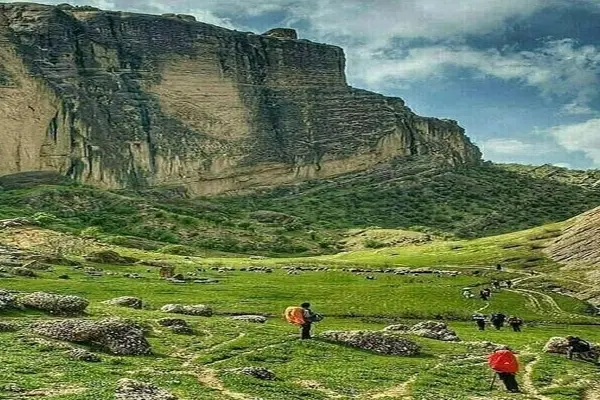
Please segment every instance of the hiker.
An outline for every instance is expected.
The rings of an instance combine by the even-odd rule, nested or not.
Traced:
[[[598,356],[594,352],[590,343],[578,337],[572,336],[568,336],[566,337],[568,344],[567,351],[567,355],[570,360],[572,360],[574,356],[584,361],[588,361],[594,363],[598,363]]]
[[[494,280],[493,282],[492,280],[492,284],[494,288],[494,289],[499,290],[500,288],[500,282],[496,280]]]
[[[502,269],[502,268],[501,264],[497,264],[496,266],[496,270],[501,271]]]
[[[521,332],[521,326],[523,325],[523,321],[521,318],[514,316],[510,316],[507,320],[507,322],[512,328],[514,332]]]
[[[302,303],[300,307],[288,307],[285,311],[285,317],[288,322],[297,326],[301,327],[301,339],[311,339],[311,331],[312,323],[321,321],[324,318],[319,314],[315,313],[310,309],[311,305],[307,303]]]
[[[518,384],[516,380],[516,374],[519,370],[519,365],[516,357],[509,347],[505,346],[501,346],[488,356],[488,361],[490,366],[502,381],[509,392],[516,393],[520,392]],[[495,376],[492,382],[492,387],[495,379]]]
[[[484,331],[485,329],[485,323],[486,325],[485,317],[483,314],[479,313],[474,313],[476,314],[473,314],[472,318],[476,323],[480,331]]]
[[[499,330],[503,327],[506,317],[504,314],[500,313],[494,313],[490,315],[490,320],[493,326],[498,330]]]
[[[508,289],[512,288],[513,282],[511,280],[507,280],[505,283],[507,288],[510,288]]]
[[[489,292],[485,289],[482,289],[480,292],[480,296],[482,300],[487,301],[489,296]]]

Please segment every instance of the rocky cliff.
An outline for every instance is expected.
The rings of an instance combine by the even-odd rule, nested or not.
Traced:
[[[185,184],[195,194],[213,194],[252,187],[281,184],[363,170],[398,156],[434,155],[450,165],[477,163],[482,156],[455,121],[416,116],[399,98],[390,98],[346,85],[344,52],[338,47],[298,40],[294,30],[276,29],[261,35],[234,31],[194,21],[193,17],[178,15],[160,16],[101,11],[97,9],[15,3],[0,6],[0,175],[29,171],[56,171],[87,183],[109,188]]]

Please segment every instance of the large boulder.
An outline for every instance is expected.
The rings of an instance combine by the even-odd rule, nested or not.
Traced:
[[[29,226],[34,225],[33,221],[30,220],[26,218],[14,218],[12,219],[8,219],[0,220],[0,229],[3,229],[17,227]]]
[[[21,267],[13,267],[11,271],[15,276],[26,277],[35,277],[37,276],[33,270],[27,268]]]
[[[263,316],[259,315],[240,315],[238,316],[234,316],[230,318],[233,320],[246,322],[255,323],[265,323],[267,322],[267,318]]]
[[[180,334],[193,334],[194,332],[192,328],[185,320],[177,318],[162,318],[157,321],[159,325],[163,326],[168,328],[175,333]]]
[[[78,296],[53,294],[42,292],[33,292],[35,293],[28,294],[18,299],[19,304],[27,308],[37,309],[58,315],[75,315],[82,314],[89,304],[89,300]]]
[[[84,257],[86,261],[92,262],[100,264],[133,264],[139,261],[138,259],[131,257],[122,256],[118,253],[114,251],[110,250],[102,250],[100,251],[96,251],[89,254]]]
[[[552,337],[546,344],[544,347],[544,352],[548,353],[563,354],[567,354],[568,342],[566,338],[562,337]],[[592,350],[597,358],[600,356],[600,344],[589,343],[592,345]]]
[[[161,308],[161,311],[167,313],[171,313],[188,315],[199,316],[205,316],[209,317],[212,316],[213,312],[212,308],[209,306],[200,304],[196,305],[167,304]]]
[[[83,320],[68,320],[44,322],[39,323],[32,326],[33,332],[43,336],[59,340],[98,346],[102,347],[104,350],[117,355],[145,355],[151,353],[151,348],[144,336],[143,329],[139,326],[129,321],[118,319],[106,319],[101,321]]]
[[[0,290],[0,311],[17,307],[16,303],[17,297],[12,293],[8,291],[4,290]]]
[[[460,341],[460,339],[454,331],[449,329],[447,325],[443,322],[429,321],[418,323],[409,329],[408,333],[419,336],[432,339],[444,341]]]
[[[382,330],[389,332],[405,332],[409,330],[410,328],[410,326],[409,325],[401,324],[395,324],[386,327]]]
[[[136,309],[140,309],[143,307],[143,303],[141,299],[134,297],[128,296],[119,297],[101,302],[104,304],[123,307],[131,308]]]
[[[411,356],[418,354],[420,350],[420,345],[415,342],[400,336],[386,332],[378,331],[326,331],[319,335],[320,338],[329,342],[338,343],[374,352],[380,354],[390,355]]]
[[[167,391],[152,384],[142,382],[129,379],[122,379],[118,381],[115,393],[115,400],[177,400],[177,397]]]

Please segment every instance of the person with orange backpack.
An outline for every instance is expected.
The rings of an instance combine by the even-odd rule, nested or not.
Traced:
[[[490,354],[488,358],[489,365],[495,372],[491,387],[493,387],[496,374],[500,378],[509,392],[515,393],[519,393],[520,391],[518,384],[516,380],[516,375],[519,370],[519,364],[517,358],[508,346],[501,346],[494,351],[494,353]]]
[[[321,321],[323,318],[321,315],[313,312],[310,307],[311,307],[310,303],[302,303],[300,307],[288,307],[285,311],[285,317],[288,322],[301,328],[301,339],[311,339],[311,333],[312,323]]]

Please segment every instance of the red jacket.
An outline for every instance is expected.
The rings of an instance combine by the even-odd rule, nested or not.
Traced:
[[[497,372],[510,373],[517,373],[519,370],[519,366],[518,361],[515,355],[509,350],[499,350],[489,355],[488,360],[490,367]]]

